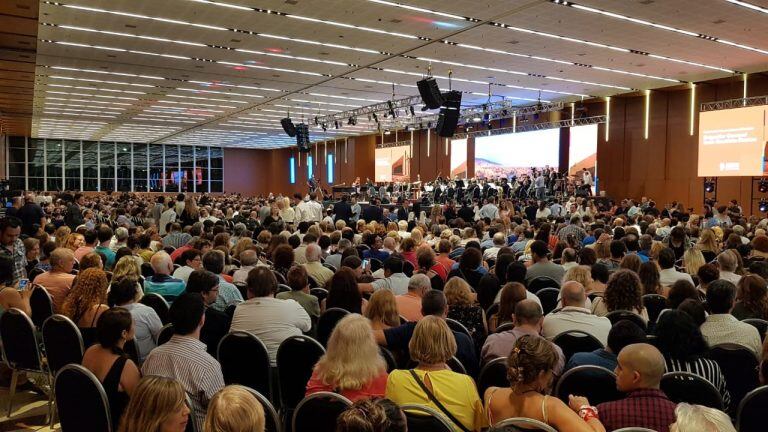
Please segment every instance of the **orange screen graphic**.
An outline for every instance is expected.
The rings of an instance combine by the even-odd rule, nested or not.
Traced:
[[[707,176],[763,176],[767,165],[765,160],[768,156],[766,152],[766,113],[768,107],[761,106],[704,112],[700,113],[699,137],[698,175],[702,177]]]

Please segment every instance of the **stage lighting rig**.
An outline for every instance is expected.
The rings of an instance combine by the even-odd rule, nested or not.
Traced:
[[[388,129],[385,129],[384,134],[385,135],[390,135],[391,133],[392,132]]]
[[[410,106],[409,108],[410,114],[412,117],[415,116],[415,111],[413,106]]]
[[[392,118],[396,118],[397,117],[396,113],[394,109],[394,105],[393,105],[392,101],[387,101],[387,103],[389,110],[389,114]]]
[[[762,178],[759,182],[758,188],[759,192],[764,193],[768,192],[768,179]]]
[[[759,203],[758,210],[763,213],[768,213],[768,203],[765,198],[762,198]]]
[[[340,127],[340,123],[338,121],[334,121],[334,123],[335,129],[339,129]]]
[[[322,123],[321,126],[322,129],[325,133],[327,130],[327,125],[324,123]]]
[[[705,178],[704,185],[704,192],[707,193],[713,193],[715,190],[716,186],[714,180],[709,178]]]
[[[355,118],[353,117],[349,117],[348,122],[347,124],[351,126],[355,126],[357,123]]]

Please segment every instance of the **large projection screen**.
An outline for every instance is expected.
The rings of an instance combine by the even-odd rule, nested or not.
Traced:
[[[715,111],[701,112],[699,118],[699,133],[698,176],[703,177],[730,176],[763,176],[766,171],[765,167],[766,149],[766,106],[759,106]]]
[[[598,124],[570,127],[569,166],[568,175],[582,179],[582,170],[585,168],[590,172],[593,180],[597,178],[597,159],[596,159],[598,135]],[[593,194],[597,192],[594,189],[595,185],[593,181]]]
[[[467,178],[467,138],[463,139],[455,139],[451,141],[450,171],[450,177],[453,178],[457,177],[462,178]]]
[[[375,181],[380,182],[410,182],[410,146],[396,146],[398,147],[378,148],[375,151]]]
[[[557,170],[559,162],[559,144],[560,130],[555,128],[536,131],[481,137],[477,137],[475,141],[475,174],[477,178],[515,177],[525,174],[529,174],[532,167],[538,168],[551,167]]]

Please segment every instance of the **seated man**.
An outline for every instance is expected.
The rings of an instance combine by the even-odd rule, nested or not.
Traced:
[[[641,343],[625,346],[618,355],[618,364],[615,370],[617,389],[628,394],[623,400],[602,403],[597,407],[600,419],[606,430],[611,431],[622,428],[637,427],[647,428],[659,432],[669,432],[669,426],[675,422],[675,412],[676,404],[668,399],[660,389],[660,381],[665,371],[665,359],[658,349],[649,344]]]
[[[305,253],[306,260],[307,262],[303,264],[308,276],[313,278],[317,283],[319,287],[324,287],[329,280],[333,277],[334,272],[324,266],[320,261],[322,255],[322,251],[319,245],[315,243],[307,245]]]
[[[142,375],[158,375],[179,381],[192,401],[192,416],[190,420],[195,422],[198,430],[202,430],[208,404],[213,396],[225,386],[220,363],[206,352],[206,347],[200,340],[200,333],[205,321],[205,305],[202,297],[196,293],[185,293],[177,298],[170,310],[170,315],[174,328],[174,334],[169,341],[151,351],[142,367]]]
[[[223,251],[214,249],[203,255],[203,268],[215,274],[219,279],[219,287],[217,300],[210,306],[219,311],[224,312],[228,306],[242,302],[243,298],[239,289],[233,284],[225,280],[222,274],[225,266],[225,256]]]
[[[613,372],[617,365],[617,355],[625,346],[638,343],[643,343],[647,340],[645,332],[638,326],[629,320],[621,320],[611,327],[608,337],[606,348],[602,348],[591,352],[579,352],[574,354],[569,360],[565,367],[565,371],[578,366],[585,366],[587,365],[603,367]]]
[[[514,322],[514,329],[489,335],[481,350],[481,359],[484,364],[496,358],[508,356],[518,338],[524,335],[532,335],[540,337],[543,315],[542,309],[536,301],[526,299],[521,301],[516,304],[513,322]],[[552,344],[559,357],[557,364],[553,369],[553,373],[557,378],[561,375],[565,362],[565,358],[561,348],[556,345]]]
[[[199,250],[193,249],[186,249],[181,255],[181,261],[185,264],[177,269],[173,272],[173,277],[181,280],[186,283],[191,273],[202,268],[202,255]]]
[[[57,248],[50,254],[50,260],[51,270],[41,274],[36,277],[33,282],[45,288],[52,298],[54,309],[54,313],[62,313],[61,308],[70,291],[74,280],[76,276],[71,274],[74,264],[74,254],[70,249],[64,248]]]
[[[762,350],[762,345],[758,330],[752,325],[739,321],[731,314],[734,304],[736,289],[735,284],[723,279],[719,279],[710,283],[706,292],[707,307],[710,313],[700,327],[701,332],[710,347],[716,345],[726,343],[734,343],[748,348],[760,358]]]
[[[274,298],[277,288],[277,281],[271,270],[266,267],[259,266],[250,272],[247,280],[248,300],[238,305],[235,310],[230,331],[244,331],[252,333],[260,339],[266,346],[272,366],[276,366],[276,356],[279,345],[287,338],[299,335],[310,330],[312,325],[310,317],[302,306],[294,300],[282,300]]]
[[[390,256],[383,263],[384,278],[376,280],[370,283],[363,283],[359,284],[361,290],[367,292],[376,291],[382,289],[387,289],[393,292],[396,296],[408,293],[409,277],[403,271],[403,261],[400,257]]]
[[[192,293],[199,293],[203,298],[205,305],[205,321],[200,333],[200,339],[207,347],[207,352],[216,358],[219,341],[228,333],[231,323],[231,319],[226,313],[218,311],[210,307],[216,300],[218,295],[220,279],[216,275],[209,271],[201,269],[192,272],[189,276],[186,288],[186,291]]]
[[[277,299],[285,300],[292,299],[299,303],[305,310],[311,318],[317,319],[320,314],[320,309],[317,297],[311,295],[306,271],[303,266],[294,266],[288,271],[287,278],[287,283],[291,291],[278,293],[276,296]]]
[[[674,251],[669,248],[664,248],[659,252],[658,263],[660,267],[660,284],[666,287],[670,287],[678,280],[686,280],[693,284],[693,281],[690,275],[686,273],[677,271],[675,268],[675,263],[676,259]]]
[[[505,247],[507,242],[504,233],[498,232],[493,235],[492,240],[492,246],[484,250],[483,257],[484,260],[496,260],[499,250],[503,247]]]
[[[236,284],[240,283],[245,284],[247,279],[248,274],[252,269],[261,264],[259,260],[258,253],[254,250],[248,249],[241,252],[239,256],[241,267],[233,273],[233,283]]]
[[[410,322],[420,321],[423,316],[421,311],[422,307],[422,299],[425,294],[431,290],[431,283],[429,278],[423,274],[415,274],[410,280],[408,286],[408,292],[402,295],[397,295],[395,299],[397,307],[398,314]]]
[[[144,293],[156,293],[162,296],[169,302],[173,302],[179,295],[185,291],[185,283],[181,279],[177,279],[170,276],[174,269],[172,261],[169,255],[163,251],[159,251],[152,256],[151,261],[151,265],[155,274],[144,281]]]
[[[583,285],[576,281],[567,281],[561,289],[563,308],[555,310],[544,318],[542,330],[542,336],[551,339],[563,332],[571,330],[580,330],[592,335],[604,345],[607,343],[609,332],[612,326],[609,318],[593,315],[589,309],[584,308],[587,297]]]
[[[391,350],[400,352],[409,357],[408,354],[408,347],[417,322],[409,322],[400,326],[391,328],[384,330],[374,330],[374,335],[378,344],[388,347]],[[469,375],[475,377],[479,369],[475,348],[472,339],[466,334],[453,331],[457,345],[456,357],[460,361],[467,371]],[[446,298],[442,291],[434,290],[429,290],[422,299],[422,308],[421,312],[423,316],[434,315],[444,319],[447,317],[448,309]]]

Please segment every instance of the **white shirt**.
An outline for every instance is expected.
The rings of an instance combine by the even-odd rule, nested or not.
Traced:
[[[583,331],[593,336],[601,342],[604,346],[607,345],[608,334],[612,326],[609,318],[592,315],[589,309],[570,306],[566,306],[559,311],[548,314],[544,317],[542,329],[542,336],[549,339],[553,338],[563,332],[570,330],[578,330]]]
[[[672,286],[676,281],[681,280],[688,280],[693,286],[693,280],[689,274],[677,271],[673,266],[672,268],[660,270],[660,284],[668,287]]]
[[[493,259],[493,260],[497,259],[497,256],[500,249],[500,247],[493,246],[485,250],[483,254],[483,258],[484,260]]]
[[[173,274],[173,277],[179,279],[183,280],[185,284],[188,282],[188,279],[190,275],[194,270],[194,268],[185,265],[176,269]]]
[[[583,183],[587,185],[592,185],[592,177],[591,172],[587,171],[583,171],[582,180],[583,178]]]
[[[262,341],[267,348],[272,366],[276,366],[276,356],[279,345],[286,339],[292,336],[297,336],[311,329],[311,319],[305,310],[297,301],[289,299],[282,300],[271,297],[257,297],[240,304],[236,307],[233,317],[230,331],[244,331],[252,333]]]
[[[537,210],[536,213],[535,218],[538,219],[545,219],[551,215],[551,211],[550,209],[545,207],[543,210]]]
[[[736,285],[738,284],[741,278],[741,276],[732,272],[728,271],[725,271],[721,270],[720,273],[720,279],[729,281]]]
[[[707,316],[705,321],[700,328],[702,334],[710,347],[720,344],[729,343],[734,343],[746,347],[754,352],[759,358],[762,350],[762,345],[758,330],[753,326],[749,324],[741,322],[730,314],[712,314]]]
[[[561,265],[566,272],[570,269],[579,265],[577,262],[566,262],[562,264]]]
[[[490,203],[485,205],[480,209],[479,216],[482,218],[488,218],[492,220],[498,218],[498,208],[493,204]]]
[[[410,278],[403,273],[396,273],[384,279],[374,280],[371,284],[376,292],[381,289],[387,289],[393,292],[396,296],[406,294],[408,291],[408,285]]]
[[[169,223],[175,222],[177,215],[173,209],[167,209],[161,214],[159,222],[159,231],[160,235],[166,235],[166,225]]]
[[[320,222],[323,218],[322,214],[323,210],[322,206],[319,202],[315,201],[309,201],[306,208],[308,211],[309,216],[305,216],[305,220],[308,220],[314,222]]]

